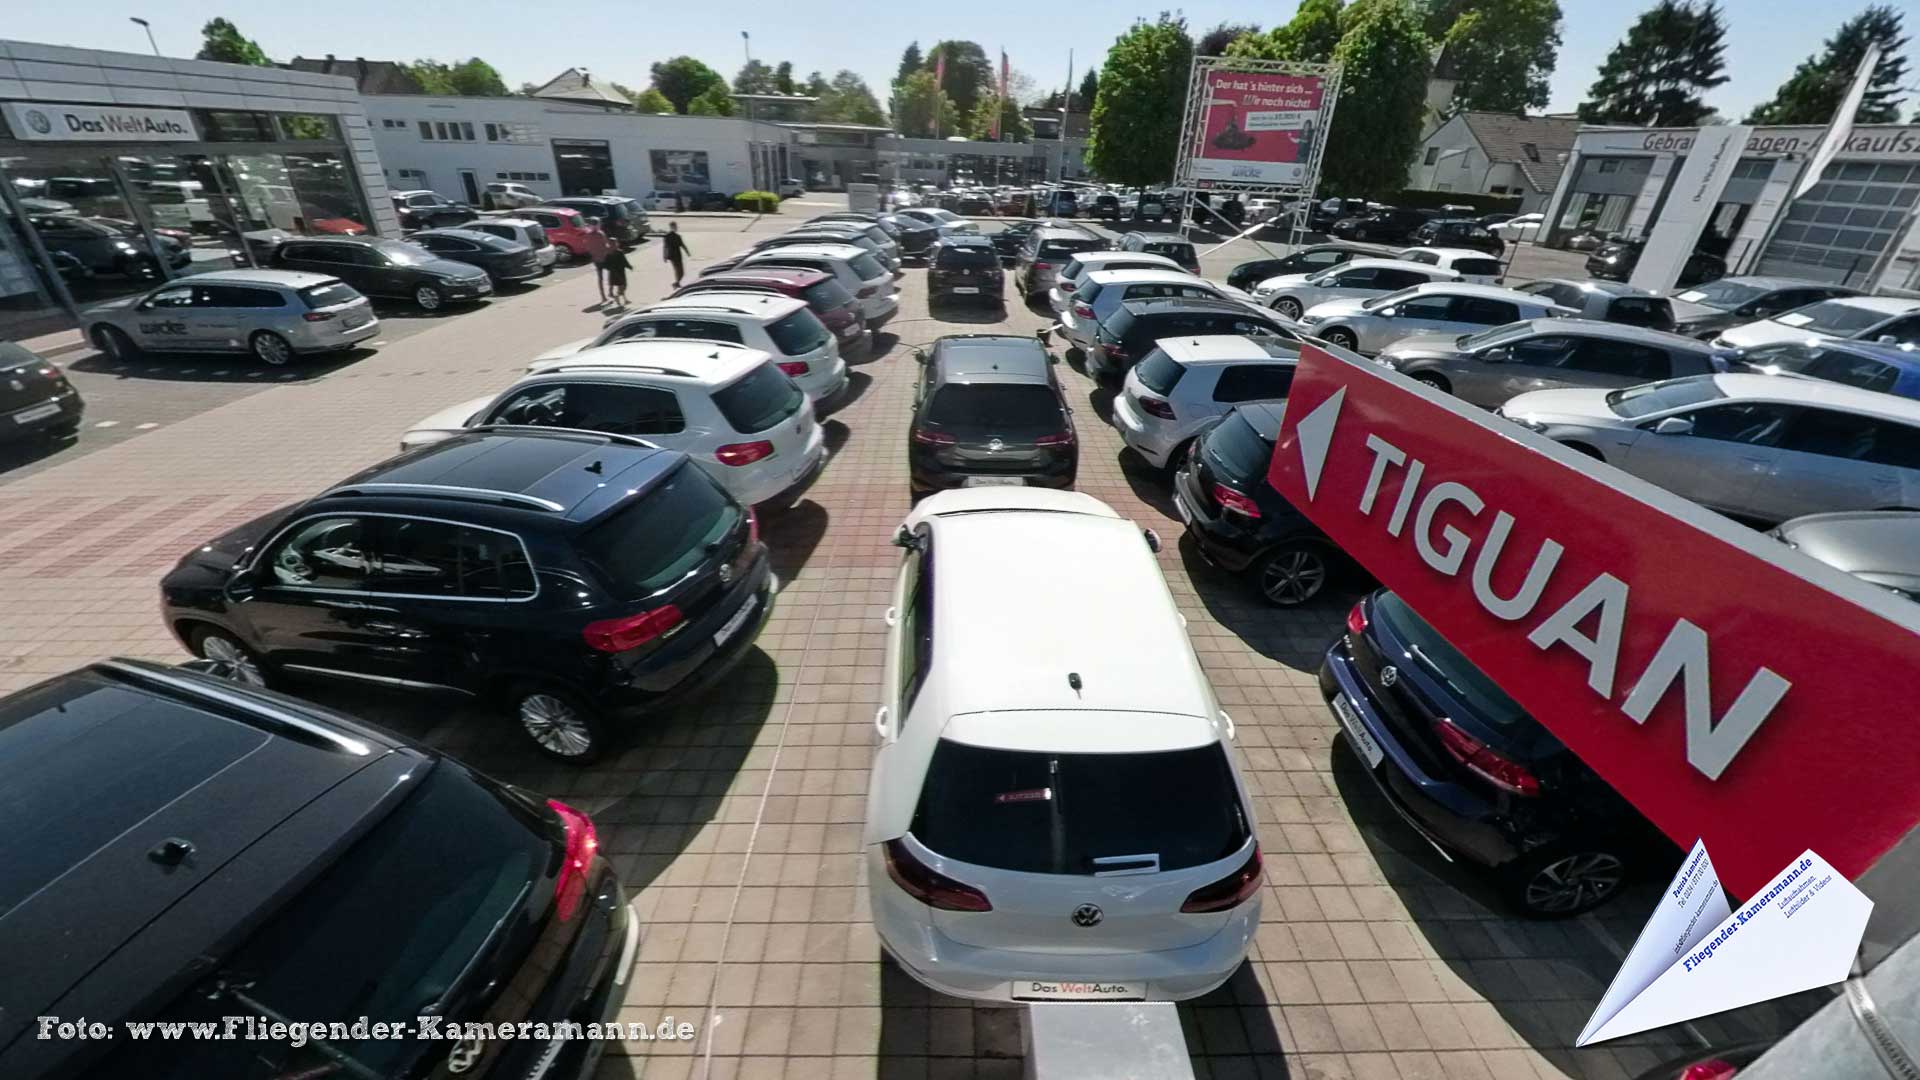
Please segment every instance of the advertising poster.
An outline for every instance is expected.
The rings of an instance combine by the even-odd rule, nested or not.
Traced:
[[[664,192],[696,193],[710,190],[711,186],[708,156],[707,151],[682,151],[654,149],[650,151],[654,189]]]
[[[1194,147],[1190,173],[1195,179],[1278,184],[1304,183],[1315,139],[1322,136],[1323,78],[1314,76],[1217,71],[1207,74],[1199,145]]]

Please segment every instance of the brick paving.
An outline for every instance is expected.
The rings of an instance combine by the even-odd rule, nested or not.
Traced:
[[[887,541],[908,506],[903,441],[915,372],[909,349],[949,332],[1000,327],[1028,334],[1044,320],[1015,304],[1008,314],[927,312],[920,271],[908,271],[905,306],[873,355],[855,358],[852,399],[827,418],[833,460],[801,505],[764,523],[784,588],[758,648],[721,687],[646,726],[619,757],[587,771],[546,766],[522,751],[498,718],[479,708],[304,684],[297,691],[404,731],[590,812],[646,927],[621,1019],[652,1024],[667,1015],[699,1026],[695,1043],[625,1043],[600,1069],[609,1080],[805,1077],[1015,1078],[1021,1074],[1021,1013],[934,996],[883,960],[870,923],[859,848],[883,643],[879,619],[899,555]],[[1310,610],[1277,614],[1181,544],[1164,482],[1121,451],[1106,417],[1112,394],[1063,366],[1082,438],[1080,487],[1170,540],[1159,557],[1203,664],[1237,726],[1267,865],[1266,914],[1249,962],[1225,988],[1180,1010],[1197,1075],[1214,1078],[1626,1078],[1700,1044],[1764,1039],[1810,1009],[1808,1000],[1763,1005],[1582,1051],[1570,1044],[1639,928],[1656,884],[1573,922],[1527,922],[1501,914],[1474,876],[1448,864],[1392,816],[1334,732],[1312,675],[1359,585]],[[0,692],[109,654],[180,658],[156,612],[155,580],[191,544],[390,454],[407,425],[434,409],[502,387],[538,351],[596,328],[592,284],[582,276],[455,318],[324,377],[272,386],[131,440],[0,482]],[[717,257],[742,244],[733,224],[688,223],[696,252]],[[643,248],[632,295],[664,294],[664,267]]]

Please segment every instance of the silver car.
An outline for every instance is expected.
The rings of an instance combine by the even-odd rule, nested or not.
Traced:
[[[1748,349],[1779,343],[1815,343],[1828,338],[1844,338],[1896,344],[1920,344],[1920,300],[1877,296],[1853,296],[1826,300],[1725,330],[1713,342],[1721,348]]]
[[[1920,509],[1920,402],[1824,381],[1752,374],[1724,373],[1643,385],[1621,390],[1552,390],[1516,396],[1499,411],[1509,419],[1712,509],[1743,519],[1774,523],[1806,514],[1853,510]]]
[[[1540,296],[1499,287],[1437,281],[1382,296],[1333,300],[1312,307],[1298,319],[1303,329],[1333,345],[1371,355],[1411,335],[1469,334],[1518,321],[1572,316],[1578,313]]]
[[[1450,269],[1390,259],[1358,258],[1315,273],[1283,275],[1263,280],[1254,290],[1255,301],[1295,320],[1308,309],[1329,300],[1382,295],[1429,282],[1460,280],[1461,275]]]
[[[1492,408],[1521,393],[1565,387],[1621,388],[1655,381],[1716,372],[1724,367],[1706,343],[1674,334],[1609,323],[1564,317],[1509,324],[1469,335],[1445,334],[1410,336],[1381,350],[1377,360],[1411,377],[1483,407]]]
[[[347,349],[379,334],[379,323],[367,298],[337,278],[313,273],[273,270],[238,270],[194,275],[88,311],[88,338],[112,359],[125,360],[144,352],[247,352],[266,365],[282,366],[301,354]]]
[[[1575,309],[1577,317],[1667,331],[1678,331],[1673,302],[1668,297],[1624,283],[1593,279],[1538,279],[1518,286],[1517,291],[1536,295],[1557,304]]]

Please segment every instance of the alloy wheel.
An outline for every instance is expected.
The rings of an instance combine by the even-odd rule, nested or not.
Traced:
[[[200,641],[200,653],[203,658],[230,667],[234,680],[244,685],[255,687],[265,687],[266,679],[257,662],[246,649],[231,639],[218,634],[208,634]]]
[[[1263,594],[1273,603],[1283,606],[1294,606],[1314,599],[1325,585],[1328,567],[1320,554],[1308,548],[1295,548],[1277,554],[1268,560],[1261,570],[1260,585]]]
[[[1323,336],[1328,343],[1344,349],[1357,351],[1357,342],[1354,336],[1350,331],[1338,329],[1326,331]]]
[[[1298,301],[1290,298],[1283,298],[1275,302],[1274,306],[1276,311],[1283,316],[1290,319],[1297,319],[1300,315],[1302,310]]]
[[[1547,914],[1567,914],[1590,908],[1603,901],[1618,889],[1624,879],[1624,866],[1619,858],[1604,852],[1580,852],[1567,855],[1546,864],[1532,875],[1525,887],[1522,899],[1529,910]]]
[[[519,719],[526,732],[545,749],[559,757],[576,757],[584,755],[593,749],[593,735],[584,717],[568,702],[552,694],[536,692],[529,694],[520,701]]]
[[[1419,373],[1412,376],[1414,380],[1444,393],[1449,392],[1449,386],[1439,377],[1430,373]]]
[[[422,310],[429,311],[434,311],[440,308],[443,302],[442,298],[438,290],[430,285],[423,285],[416,290],[415,301]]]
[[[255,335],[252,342],[252,350],[255,357],[264,363],[273,366],[284,366],[293,359],[294,353],[289,343],[283,338],[276,334],[268,332],[262,332]]]

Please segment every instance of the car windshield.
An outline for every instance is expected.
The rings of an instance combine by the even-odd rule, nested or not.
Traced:
[[[760,432],[773,427],[794,414],[805,400],[804,394],[788,377],[769,362],[761,364],[745,375],[713,394],[712,400],[735,431],[746,433]]]
[[[743,512],[701,469],[688,462],[641,497],[630,501],[602,523],[596,524],[581,537],[578,548],[619,600],[643,599],[673,584],[709,557],[715,545],[737,526]]]
[[[1496,327],[1476,334],[1464,335],[1456,340],[1457,347],[1467,350],[1476,350],[1487,346],[1501,344],[1527,336],[1532,333],[1531,323],[1520,322]]]
[[[1835,300],[1818,303],[1777,316],[1773,321],[1795,328],[1839,336],[1855,335],[1888,319],[1887,313],[1851,303]]]
[[[1373,311],[1383,307],[1411,299],[1418,294],[1416,286],[1368,299],[1363,301],[1361,306],[1364,310]]]
[[[1061,430],[1064,421],[1060,404],[1050,386],[1034,383],[985,383],[981,384],[949,384],[940,389],[929,406],[925,418],[930,424],[963,431],[1048,433]]]
[[[936,266],[943,269],[954,268],[983,268],[998,266],[998,257],[992,250],[981,248],[942,246],[936,258]]]
[[[1373,604],[1373,616],[1409,645],[1412,655],[1428,673],[1440,679],[1465,705],[1474,720],[1496,728],[1509,728],[1533,722],[1513,700],[1393,593],[1381,593]]]
[[[817,312],[833,310],[854,300],[853,294],[836,280],[826,279],[806,288],[803,295],[810,307]]]
[[[1141,753],[1063,753],[1018,751],[969,745],[942,738],[933,754],[910,831],[927,849],[972,864],[1023,873],[1090,875],[1097,871],[1096,858],[1156,854],[1163,872],[1203,865],[1229,857],[1244,847],[1251,835],[1225,753],[1218,743],[1176,751]]]
[[[1701,285],[1676,295],[1675,299],[1724,311],[1729,311],[1766,295],[1772,290],[1729,279],[1721,279]]]
[[[862,252],[848,260],[849,265],[857,277],[862,281],[870,281],[877,278],[885,278],[891,276],[870,253]]]
[[[371,245],[373,249],[385,256],[393,264],[403,266],[418,266],[435,260],[439,257],[416,244],[398,241],[385,241]]]
[[[1611,392],[1605,400],[1615,414],[1625,418],[1637,418],[1668,410],[1720,399],[1726,397],[1711,374],[1640,385]]]
[[[1245,418],[1239,411],[1235,410],[1224,418],[1205,438],[1206,446],[1225,466],[1225,473],[1229,478],[1243,481],[1265,476],[1273,454],[1273,447]]]

